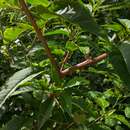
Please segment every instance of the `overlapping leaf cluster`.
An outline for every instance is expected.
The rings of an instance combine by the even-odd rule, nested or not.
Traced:
[[[129,58],[130,50],[130,33],[129,0],[90,0],[86,1],[78,0],[26,0],[27,5],[38,26],[47,40],[48,45],[59,66],[63,69],[70,67],[87,59],[91,59],[104,53],[108,53],[108,58],[90,66],[88,66],[82,70],[77,70],[73,73],[61,79],[57,79],[53,66],[47,56],[41,42],[37,37],[36,33],[31,24],[28,20],[26,14],[21,10],[21,6],[18,0],[1,0],[0,3],[0,86],[0,130],[123,130],[130,129],[130,90],[130,62]],[[64,59],[67,55],[67,59],[64,63]]]

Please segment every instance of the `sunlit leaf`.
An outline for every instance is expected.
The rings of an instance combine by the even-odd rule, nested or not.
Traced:
[[[26,1],[35,6],[38,5],[42,5],[46,7],[49,5],[49,0],[28,0]]]
[[[0,107],[2,107],[2,106],[5,102],[17,88],[17,87],[23,83],[24,83],[24,79],[32,72],[32,70],[29,66],[29,68],[24,69],[17,72],[11,77],[10,77],[8,81],[6,81],[5,85],[1,87],[0,96]],[[26,79],[25,82],[27,81]]]
[[[130,107],[126,107],[124,111],[127,118],[130,118]]]
[[[19,23],[16,27],[6,28],[6,30],[4,32],[4,36],[5,40],[9,40],[10,41],[14,40],[23,32],[29,29],[33,29],[31,28],[33,27],[27,24],[20,23],[20,25]]]

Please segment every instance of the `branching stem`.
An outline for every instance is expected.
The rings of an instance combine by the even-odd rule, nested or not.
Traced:
[[[52,64],[60,78],[60,71],[58,66],[55,60],[55,59],[51,53],[51,51],[49,47],[48,46],[46,38],[44,37],[41,30],[38,26],[34,18],[28,8],[24,0],[19,0],[20,5],[22,10],[24,11],[32,25],[37,35],[38,39],[42,42],[45,49],[46,53]]]
[[[61,70],[62,77],[67,76],[65,75],[70,75],[75,71],[79,69],[82,69],[87,66],[90,65],[96,64],[96,63],[101,61],[107,58],[108,57],[108,53],[104,53],[100,55],[92,59],[93,58],[89,59],[88,59],[80,63],[73,66],[62,71]]]

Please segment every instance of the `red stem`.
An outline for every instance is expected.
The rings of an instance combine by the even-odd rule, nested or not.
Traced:
[[[96,57],[92,59],[88,59],[80,63],[73,66],[62,71],[61,70],[62,77],[66,76],[67,75],[71,75],[75,70],[82,69],[86,66],[94,64],[107,58],[108,57],[108,53],[105,53],[101,54],[102,55]]]

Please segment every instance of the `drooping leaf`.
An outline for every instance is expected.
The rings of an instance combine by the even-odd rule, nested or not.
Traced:
[[[129,8],[130,5],[130,1],[129,0],[125,0],[121,2],[114,2],[110,4],[104,5],[99,7],[100,10],[101,8],[101,11],[108,11],[117,10]]]
[[[127,126],[129,127],[127,128],[130,128],[130,124],[128,120],[122,115],[117,114],[119,115],[114,114],[113,116],[112,114],[112,118],[119,120],[121,122]]]
[[[127,29],[130,29],[130,20],[126,19],[118,19],[121,24]]]
[[[11,94],[10,96],[12,96],[20,94],[27,92],[29,92],[33,90],[32,88],[28,87],[24,86],[26,87],[23,87],[16,91]],[[39,72],[35,74],[30,75],[21,81],[19,85],[25,85],[23,84],[29,81],[41,74],[43,71],[42,71],[40,72]],[[17,85],[17,87],[18,87],[18,86]]]
[[[5,85],[1,87],[0,96],[0,109],[1,107],[5,102],[17,88],[17,87],[23,83],[25,83],[23,81],[32,71],[32,70],[29,66],[29,68],[24,69],[17,72],[11,77],[10,77],[8,81],[6,81]]]
[[[39,114],[38,119],[38,126],[39,130],[43,127],[47,120],[51,117],[53,109],[55,105],[55,102],[53,98],[48,98],[45,102],[41,103]]]
[[[66,112],[71,116],[72,116],[72,112],[71,114],[72,110],[72,95],[66,92],[62,94],[61,99],[61,105],[64,111],[65,112]]]
[[[125,62],[128,70],[130,74],[130,57],[129,59],[130,53],[130,41],[125,41],[124,44],[123,42],[119,48],[121,52]]]
[[[96,35],[102,35],[102,33],[100,29],[100,26],[98,25],[97,24],[93,18],[90,14],[89,9],[82,4],[84,3],[80,0],[55,0],[53,3],[52,7],[52,11],[53,9],[57,14],[62,16],[66,19],[73,23],[77,24],[83,28],[83,29],[88,31]]]
[[[120,31],[122,28],[120,24],[116,23],[111,23],[113,24],[107,24],[103,25],[104,28],[109,30],[116,31]]]
[[[112,51],[109,57],[110,58],[110,62],[111,62],[114,68],[114,69],[118,75],[119,75],[122,80],[126,85],[128,87],[130,87],[130,74],[126,64],[125,60],[123,56],[118,48],[119,47],[113,46]]]

